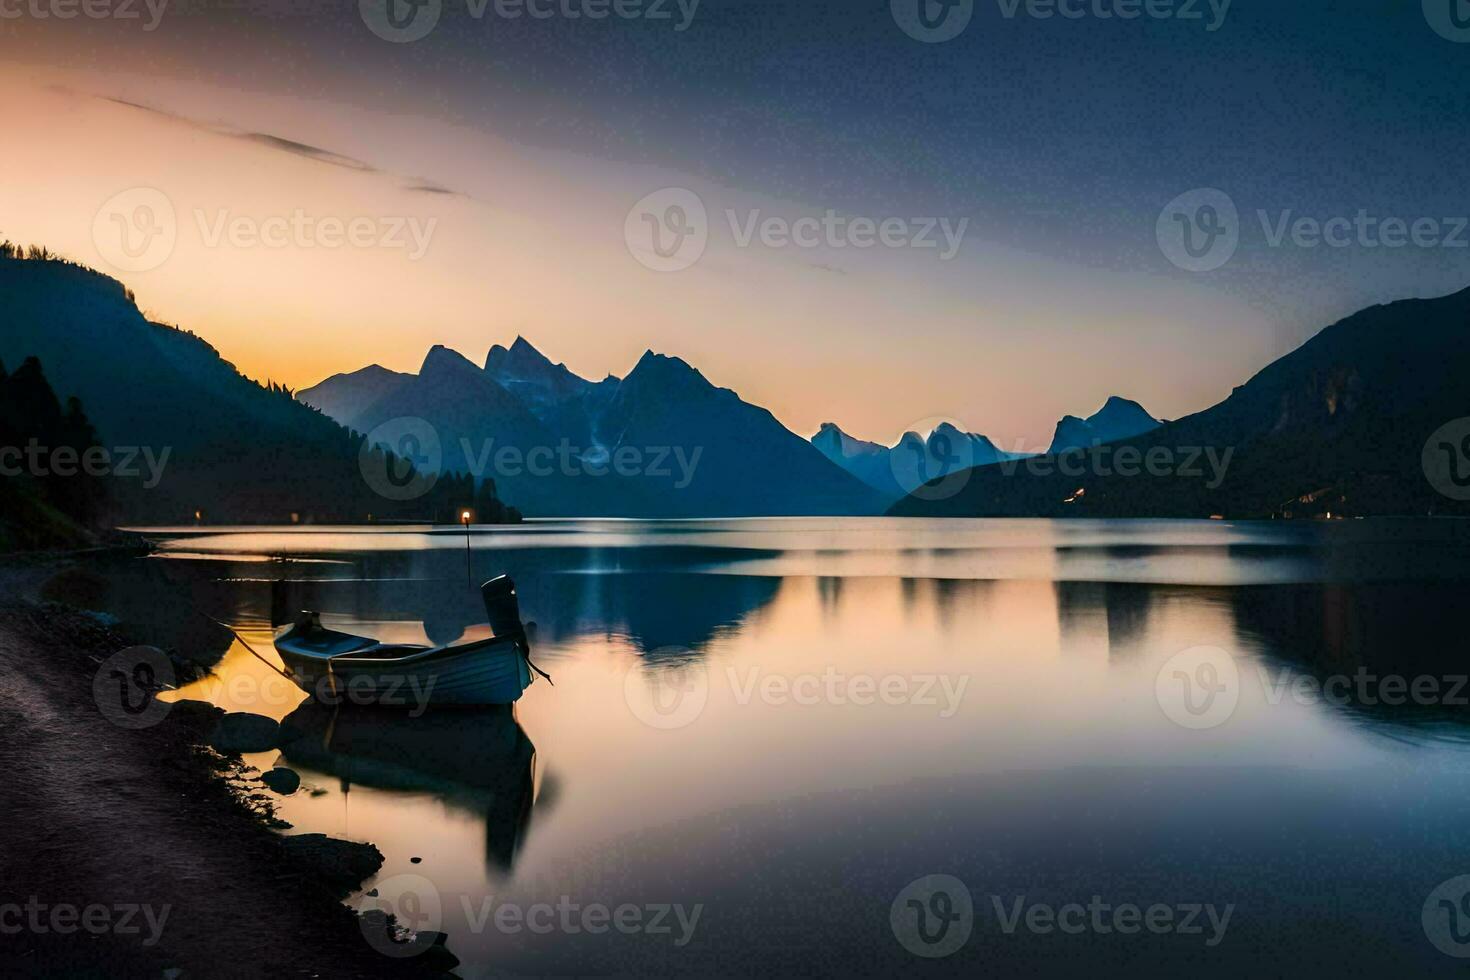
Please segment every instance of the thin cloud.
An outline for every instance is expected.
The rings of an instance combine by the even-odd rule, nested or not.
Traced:
[[[294,155],[361,172],[374,173],[383,173],[379,169],[365,162],[305,143],[265,133],[253,132],[243,132],[234,134],[236,138],[260,144]]]
[[[420,178],[413,183],[405,186],[406,191],[439,195],[464,196],[459,192],[442,186],[432,181]]]
[[[395,176],[365,161],[310,144],[268,133],[245,130],[221,124],[208,123],[164,109],[114,96],[93,95],[94,98],[152,114],[200,131],[265,147],[294,156],[361,173]],[[468,197],[460,192],[443,186],[426,178],[405,178],[410,182],[403,187],[411,192]]]

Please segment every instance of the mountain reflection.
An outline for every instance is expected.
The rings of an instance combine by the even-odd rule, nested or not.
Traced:
[[[1090,641],[1099,640],[1105,645],[1108,661],[1121,661],[1137,654],[1147,632],[1150,609],[1159,591],[1158,587],[1125,583],[1097,582],[1055,582],[1054,586],[1059,626],[1063,649],[1083,647]]]
[[[1351,585],[1312,583],[1232,589],[1232,602],[1239,630],[1259,643],[1269,664],[1266,674],[1287,690],[1293,675],[1304,675],[1316,682],[1305,686],[1308,696],[1372,724],[1420,729],[1458,740],[1470,736],[1470,669],[1465,661],[1464,584],[1436,582],[1382,582]]]
[[[231,611],[234,618],[276,625],[290,620],[303,608],[363,625],[365,632],[384,626],[406,634],[392,637],[411,642],[418,623],[431,643],[451,643],[486,618],[477,584],[495,575],[509,572],[516,580],[524,618],[537,624],[536,641],[541,645],[571,642],[586,636],[624,636],[645,654],[674,646],[700,652],[723,631],[736,628],[750,615],[775,599],[781,579],[733,574],[692,574],[718,555],[727,564],[731,555],[713,549],[652,547],[639,549],[504,549],[465,553],[449,550],[343,553],[332,562],[266,561],[236,564],[237,574],[217,579],[218,565],[189,559],[171,561],[175,577],[206,588],[205,608]],[[184,571],[178,566],[203,566]]]

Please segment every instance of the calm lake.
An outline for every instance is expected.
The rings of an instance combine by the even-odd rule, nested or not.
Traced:
[[[1454,973],[1470,950],[1470,906],[1451,879],[1470,873],[1470,694],[1465,630],[1470,526],[1457,522],[1223,523],[778,519],[686,522],[571,521],[474,530],[469,558],[460,528],[155,529],[158,562],[186,600],[233,625],[271,660],[272,582],[334,627],[401,640],[447,642],[486,618],[473,584],[509,572],[535,631],[534,660],[555,682],[538,679],[512,712],[313,707],[240,644],[183,695],[294,721],[312,734],[294,748],[246,757],[255,766],[290,765],[304,784],[277,806],[294,829],[374,842],[387,862],[354,905],[391,908],[417,929],[443,931],[465,974],[891,974],[960,971],[1022,977],[1149,969],[1203,975]]]

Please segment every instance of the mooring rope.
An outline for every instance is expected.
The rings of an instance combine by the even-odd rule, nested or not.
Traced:
[[[277,666],[254,649],[235,628],[195,609],[192,609],[197,615],[225,629],[232,634],[237,641],[254,656],[284,678],[295,683],[294,678]]]

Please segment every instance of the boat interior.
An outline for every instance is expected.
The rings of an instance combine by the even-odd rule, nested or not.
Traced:
[[[400,643],[384,644],[375,639],[333,630],[322,625],[317,614],[307,613],[277,642],[300,654],[332,660],[351,659],[357,657],[378,660],[412,657],[436,651],[463,650],[501,639],[487,626],[471,627],[454,643],[436,646]]]

